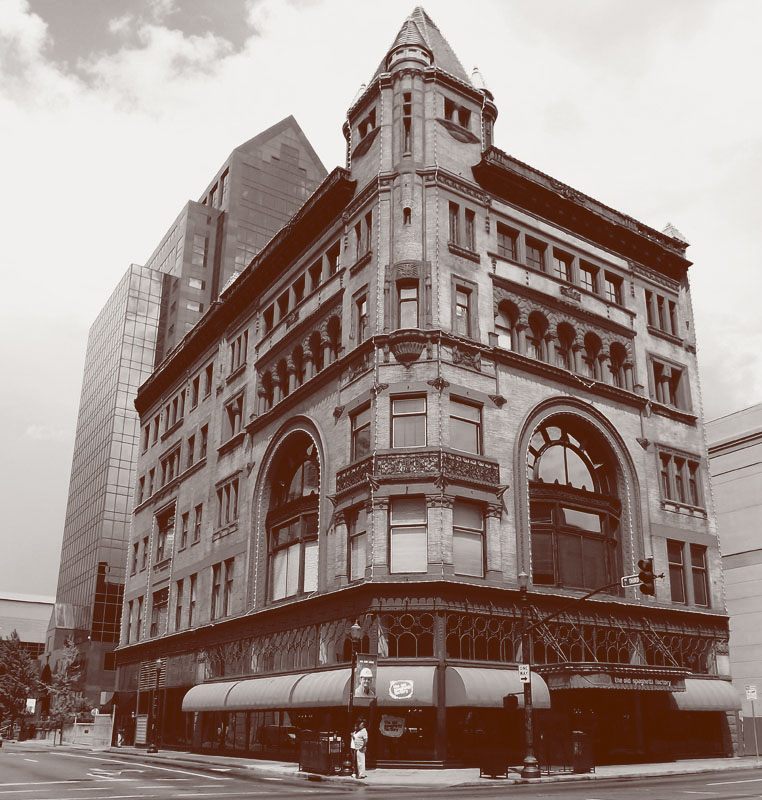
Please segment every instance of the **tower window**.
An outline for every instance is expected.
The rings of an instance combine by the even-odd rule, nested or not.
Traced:
[[[412,283],[399,284],[398,289],[399,327],[404,328],[416,328],[419,326],[418,301],[418,282]]]
[[[403,93],[403,153],[411,153],[412,104],[411,97],[411,93]]]

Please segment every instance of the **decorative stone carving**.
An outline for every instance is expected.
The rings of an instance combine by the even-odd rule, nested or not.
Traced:
[[[440,375],[435,378],[428,381],[429,385],[441,392],[446,388],[450,386],[450,383]]]
[[[391,351],[397,361],[407,368],[418,359],[423,351],[426,341],[424,335],[418,332],[412,331],[406,331],[404,332],[391,334],[389,341]]]
[[[637,437],[636,440],[641,447],[645,450],[647,450],[650,445],[650,440],[644,437]]]
[[[336,406],[333,413],[335,419],[338,420],[342,415],[344,411],[345,407],[346,406]]]
[[[388,388],[388,384],[380,382],[375,382],[371,388],[371,390],[376,397],[383,391]]]
[[[452,509],[454,505],[454,498],[450,496],[442,494],[438,494],[434,495],[427,495],[425,499],[427,507],[444,508]]]
[[[498,408],[502,408],[502,406],[508,401],[505,397],[501,395],[488,395],[492,401]]]
[[[577,290],[572,287],[563,285],[560,288],[560,294],[576,302],[581,302],[581,293]]]
[[[476,350],[458,344],[454,344],[452,348],[452,359],[454,364],[461,364],[477,371],[481,371],[481,360],[480,353]]]

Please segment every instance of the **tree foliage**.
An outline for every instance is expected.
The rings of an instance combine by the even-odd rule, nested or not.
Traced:
[[[74,714],[88,710],[87,704],[79,687],[81,672],[79,661],[79,653],[72,639],[67,639],[63,651],[56,664],[48,689],[50,697],[50,716],[60,724],[70,721]]]
[[[15,629],[8,638],[0,638],[0,722],[11,721],[23,716],[26,710],[26,700],[37,696],[40,686],[36,666],[26,649],[22,644]]]

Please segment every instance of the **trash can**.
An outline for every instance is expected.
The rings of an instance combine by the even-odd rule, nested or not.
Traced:
[[[342,742],[341,737],[331,732],[323,732],[303,731],[299,740],[299,767],[301,771],[327,775],[334,774],[340,769],[341,764]]]
[[[588,734],[582,731],[572,731],[572,768],[574,773],[586,773],[594,770],[594,763],[591,738]]]
[[[480,768],[480,777],[506,777],[508,769],[508,760],[506,750],[499,748],[483,747],[480,752],[479,766]]]

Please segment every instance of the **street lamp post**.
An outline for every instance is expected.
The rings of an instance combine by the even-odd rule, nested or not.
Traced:
[[[160,670],[161,666],[161,659],[156,659],[155,666],[155,683],[154,690],[152,694],[151,705],[151,715],[152,719],[151,730],[151,742],[147,750],[148,753],[158,753],[158,717],[159,695]]]
[[[345,751],[345,756],[340,773],[342,775],[352,775],[354,771],[351,748],[349,746],[351,742],[353,720],[352,719],[356,664],[359,647],[362,634],[362,628],[356,620],[350,629],[351,649],[351,671],[348,702],[348,728],[349,734],[347,740],[347,747]]]
[[[529,577],[523,570],[518,576],[520,593],[522,651],[523,662],[530,667],[529,680],[523,684],[524,710],[524,727],[525,753],[521,774],[522,778],[540,778],[540,772],[534,750],[533,710],[532,701],[531,670],[532,659],[529,614],[529,603],[527,590]]]

